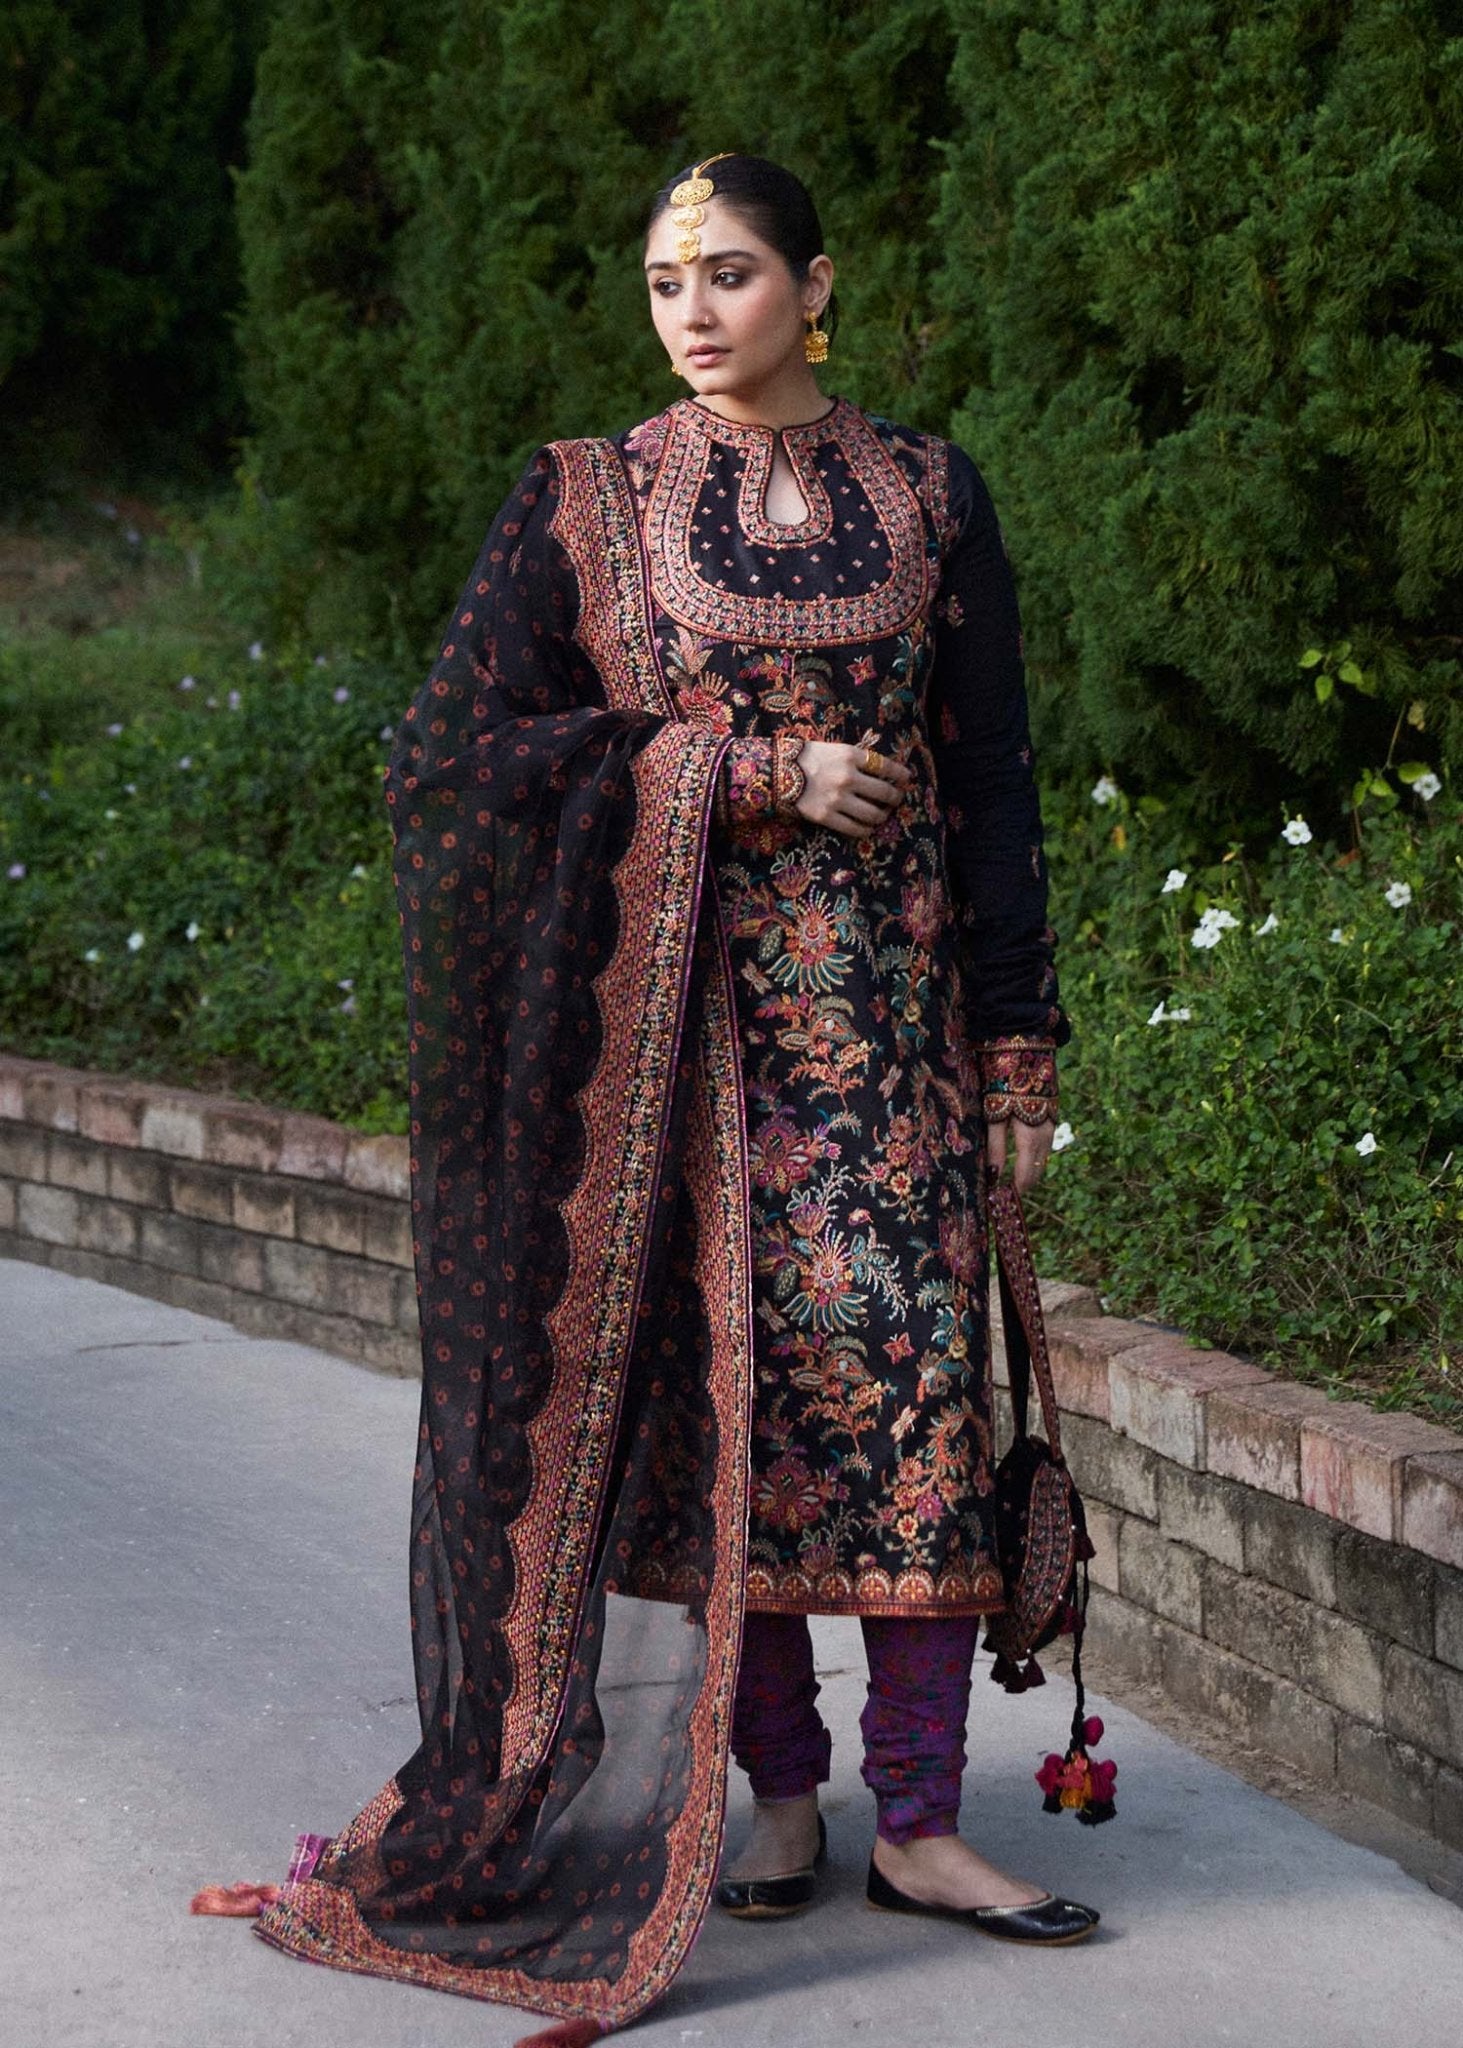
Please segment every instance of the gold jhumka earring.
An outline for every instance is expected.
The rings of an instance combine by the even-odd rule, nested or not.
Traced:
[[[697,261],[701,252],[699,231],[705,221],[705,204],[714,194],[715,186],[704,174],[709,166],[730,156],[735,152],[722,152],[695,166],[691,176],[676,185],[670,195],[673,223],[679,232],[676,247],[677,260],[685,265]]]
[[[821,317],[820,313],[810,313],[805,316],[809,323],[809,330],[805,337],[805,359],[809,365],[819,365],[827,361],[830,348],[830,336],[818,324]]]

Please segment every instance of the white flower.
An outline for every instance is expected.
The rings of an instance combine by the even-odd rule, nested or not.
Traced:
[[[217,708],[218,701],[215,696],[210,695],[206,700],[206,704],[208,708]]]
[[[323,654],[317,654],[313,659],[313,665],[319,667],[323,667],[327,666],[327,657]]]
[[[102,957],[99,948],[91,947],[86,950],[82,958],[89,964],[96,964]]]
[[[1188,1007],[1179,1007],[1171,1010],[1167,1008],[1164,1001],[1160,1001],[1147,1020],[1148,1026],[1155,1026],[1166,1022],[1183,1021],[1190,1021],[1192,1012]]]
[[[347,977],[338,980],[336,985],[340,988],[348,991],[353,989],[353,977]]]
[[[1430,802],[1441,791],[1442,785],[1440,778],[1431,771],[1427,771],[1416,779],[1412,786],[1415,792],[1425,801]]]
[[[191,768],[192,760],[190,756],[184,756],[179,758],[176,765],[181,770],[186,770]]]
[[[241,693],[236,689],[231,689],[227,695],[228,709],[233,710],[239,710],[241,703]]]
[[[16,880],[25,878],[27,871],[25,863],[18,861],[11,863],[7,871],[9,879]]]
[[[264,649],[261,641],[255,640],[248,648],[248,658],[253,661],[262,661],[264,657]]]
[[[108,820],[115,820],[121,814],[114,808],[107,808],[104,812],[104,818]]]
[[[1175,868],[1169,870],[1160,893],[1175,893],[1184,887],[1188,878],[1185,871]]]
[[[1091,798],[1094,803],[1100,806],[1105,806],[1117,800],[1120,794],[1119,787],[1111,777],[1103,774],[1092,789]]]
[[[350,871],[352,878],[363,879],[368,878],[369,871],[364,864],[358,863]]]
[[[196,686],[196,679],[190,674],[183,677],[180,681],[177,686],[180,691],[192,691]]]
[[[1203,949],[1212,948],[1219,943],[1224,931],[1238,927],[1239,919],[1226,909],[1212,906],[1203,912],[1198,926],[1191,936],[1191,945]]]
[[[1280,921],[1272,911],[1261,924],[1255,927],[1256,934],[1260,936],[1266,935],[1279,928]]]
[[[333,698],[336,703],[343,703],[349,700],[351,693],[348,687],[341,685],[335,688],[333,692]]]
[[[356,999],[353,994],[348,996],[339,1006],[342,1013],[353,1014],[356,1008]]]
[[[390,724],[381,727],[379,736],[382,741],[389,741],[393,738],[394,728]]]
[[[135,782],[128,782],[123,786],[128,794],[137,794],[137,786]]]
[[[134,527],[130,526],[125,529],[124,537],[128,544],[134,546],[141,545],[141,533]]]
[[[108,725],[106,729],[109,736],[119,736],[125,729],[123,724],[118,721]]]
[[[1283,829],[1281,836],[1291,845],[1300,846],[1309,843],[1312,839],[1313,835],[1309,826],[1303,818],[1297,817],[1290,820]]]
[[[185,933],[186,938],[191,942],[195,941],[200,936],[202,927],[195,921],[190,921]]]
[[[1071,1125],[1064,1121],[1058,1124],[1052,1136],[1052,1151],[1060,1151],[1066,1149],[1074,1142],[1075,1134]]]
[[[1349,943],[1342,927],[1338,926],[1332,928],[1329,937],[1329,942],[1335,944]]]
[[[1386,902],[1393,908],[1406,907],[1412,901],[1412,889],[1406,882],[1394,881],[1388,885],[1384,893]]]
[[[140,950],[145,943],[145,934],[139,930],[135,930],[128,936],[127,943],[129,951],[136,952]]]
[[[1355,1142],[1354,1149],[1360,1156],[1365,1157],[1370,1155],[1378,1149],[1378,1142],[1372,1131],[1368,1130]]]

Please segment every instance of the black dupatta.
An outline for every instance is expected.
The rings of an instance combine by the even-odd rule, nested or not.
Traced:
[[[564,2024],[535,2040],[587,2041],[644,2011],[674,1978],[704,1915],[720,1851],[729,1723],[742,1618],[751,1355],[746,1166],[730,970],[706,856],[712,797],[725,740],[677,721],[654,655],[639,538],[620,454],[610,441],[574,441],[540,451],[490,533],[432,671],[398,730],[387,775],[409,1002],[412,1203],[424,1389],[409,1556],[421,1746],[363,1812],[297,1871],[256,1926],[266,1940],[300,1957],[547,2012]]]

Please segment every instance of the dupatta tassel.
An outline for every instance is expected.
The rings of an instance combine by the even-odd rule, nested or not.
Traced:
[[[1022,1660],[1014,1660],[1003,1651],[995,1654],[990,1673],[991,1680],[1000,1685],[1009,1693],[1017,1694],[1045,1684],[1045,1675],[1034,1654],[1029,1654]]]
[[[1104,1724],[1099,1716],[1086,1714],[1080,1663],[1081,1626],[1079,1622],[1073,1654],[1073,1675],[1076,1688],[1076,1703],[1066,1755],[1048,1753],[1035,1777],[1044,1794],[1043,1811],[1054,1814],[1073,1809],[1081,1825],[1097,1825],[1116,1816],[1114,1789],[1117,1767],[1111,1760],[1094,1760],[1089,1753],[1103,1738]]]
[[[280,1884],[239,1881],[229,1885],[212,1884],[202,1887],[190,1900],[189,1913],[224,1917],[257,1917],[279,1901],[283,1888]],[[318,1833],[301,1833],[296,1838],[285,1883],[292,1883],[310,1877],[332,1837]]]
[[[514,2048],[586,2048],[614,2030],[610,2022],[589,2018],[566,2021],[519,2039]]]
[[[191,1914],[227,1917],[258,1917],[266,1908],[277,1902],[282,1888],[279,1884],[238,1881],[229,1885],[213,1884],[204,1886],[191,1899],[189,1909]]]

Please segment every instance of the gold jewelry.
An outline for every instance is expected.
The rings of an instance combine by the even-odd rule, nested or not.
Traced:
[[[809,330],[805,338],[805,359],[809,365],[818,365],[827,361],[830,347],[830,336],[818,326],[822,314],[814,312],[804,315],[809,323]]]
[[[871,776],[879,776],[883,758],[879,752],[870,748],[865,750],[863,768],[864,773]]]
[[[676,247],[677,260],[684,264],[695,262],[701,254],[699,230],[705,223],[705,204],[714,194],[715,186],[704,174],[709,165],[731,156],[735,152],[722,152],[695,166],[691,177],[678,183],[670,194],[673,223],[679,231]]]

